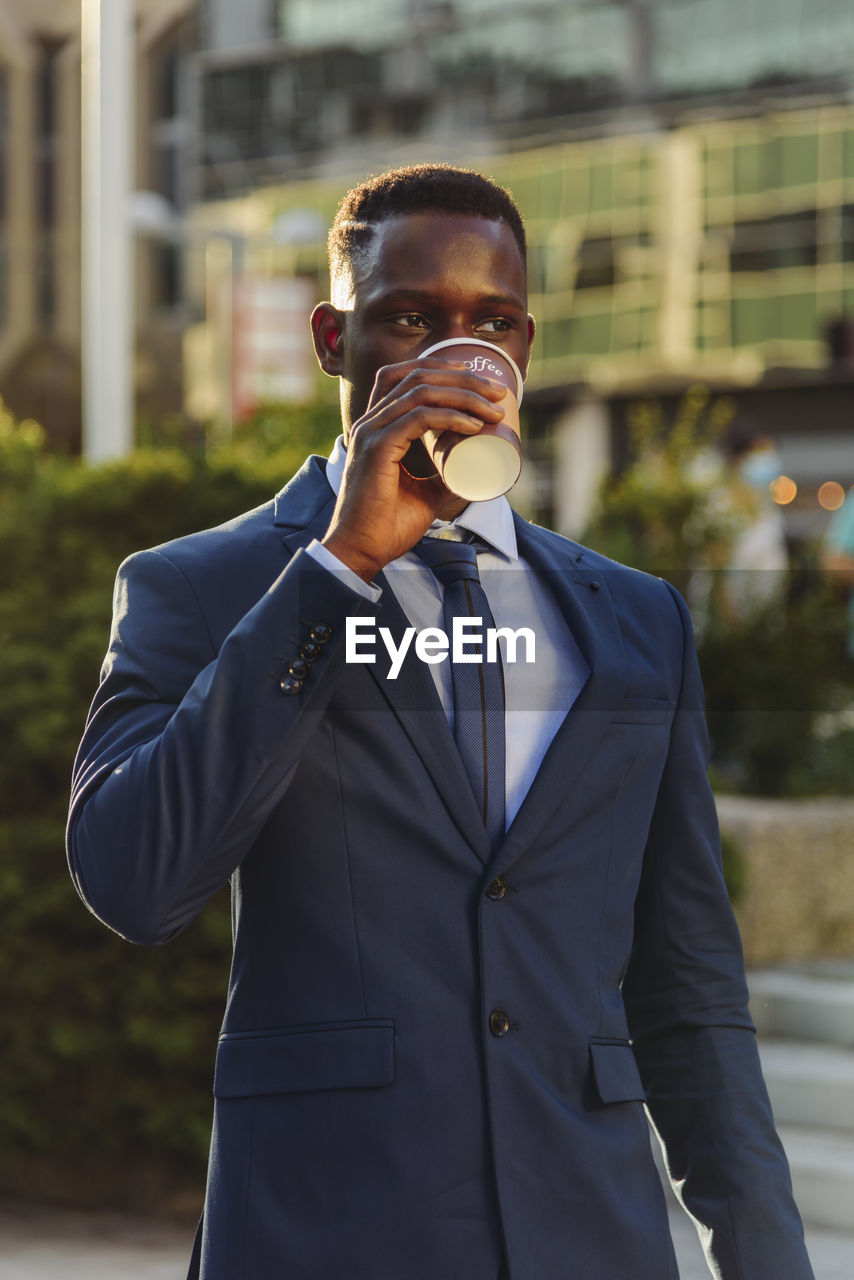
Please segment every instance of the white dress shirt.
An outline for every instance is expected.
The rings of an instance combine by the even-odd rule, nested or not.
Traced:
[[[488,501],[471,503],[453,522],[434,521],[432,534],[456,527],[476,534],[488,546],[478,552],[478,570],[497,628],[530,628],[535,634],[534,662],[525,662],[525,642],[518,644],[517,662],[506,661],[506,646],[501,642],[505,687],[506,767],[506,823],[509,828],[556,732],[586,680],[590,670],[547,586],[518,552],[512,511],[505,497]],[[403,611],[417,630],[444,627],[441,587],[431,571],[412,550],[387,565],[383,572]],[[354,590],[375,601],[380,598],[380,588],[364,582],[316,540],[307,550],[320,563],[344,576]],[[428,665],[453,731],[453,705],[450,663],[445,661]],[[337,497],[341,485],[346,458],[343,436],[338,438],[330,455],[325,475]]]

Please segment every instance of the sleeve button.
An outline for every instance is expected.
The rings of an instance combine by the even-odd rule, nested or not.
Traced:
[[[296,658],[291,661],[288,667],[288,674],[300,680],[304,680],[310,673],[310,664],[304,658]]]
[[[510,1031],[511,1027],[509,1016],[504,1010],[496,1009],[491,1012],[489,1019],[489,1028],[491,1032],[495,1037],[500,1038],[504,1036]]]
[[[281,693],[286,696],[292,696],[300,692],[304,681],[291,675],[283,677],[280,683]]]
[[[309,633],[311,640],[321,645],[325,644],[331,638],[332,632],[331,626],[325,623],[316,623],[311,628]]]
[[[307,641],[300,645],[299,653],[300,657],[310,663],[314,662],[319,655],[321,651],[320,645],[312,641]]]

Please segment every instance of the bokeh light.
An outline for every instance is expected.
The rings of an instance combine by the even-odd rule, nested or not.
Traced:
[[[774,502],[780,505],[788,505],[796,498],[798,490],[796,483],[789,477],[785,475],[781,475],[772,481],[769,487],[770,493]]]
[[[818,490],[818,500],[823,509],[834,511],[841,507],[845,499],[845,492],[841,484],[835,481],[829,481],[822,484]]]

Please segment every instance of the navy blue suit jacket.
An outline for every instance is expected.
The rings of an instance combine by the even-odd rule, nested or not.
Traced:
[[[119,571],[110,648],[75,767],[68,855],[79,892],[97,916],[132,941],[162,943],[187,926],[230,877],[234,903],[234,961],[215,1074],[215,1116],[203,1234],[193,1274],[218,1280],[494,1280],[505,1252],[512,1280],[676,1280],[664,1202],[650,1152],[644,1099],[666,1147],[670,1168],[725,1280],[807,1280],[812,1275],[758,1064],[737,934],[721,874],[714,804],[707,783],[702,695],[685,607],[669,587],[518,519],[519,550],[545,576],[592,671],[496,855],[489,844],[428,670],[411,654],[396,682],[386,679],[381,645],[375,666],[345,663],[345,617],[369,613],[398,633],[407,622],[388,588],[377,606],[363,600],[301,549],[328,526],[334,499],[316,458],[271,503],[222,527],[132,557]],[[299,694],[282,696],[280,677],[317,622],[332,628]]]

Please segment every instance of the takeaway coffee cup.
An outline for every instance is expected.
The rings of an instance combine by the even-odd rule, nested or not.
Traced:
[[[431,356],[441,351],[449,361],[464,362],[467,369],[500,382],[509,389],[502,403],[505,417],[497,424],[485,424],[477,435],[470,436],[450,431],[425,433],[423,443],[446,487],[457,496],[468,501],[484,501],[500,496],[514,486],[521,472],[521,451],[518,407],[522,399],[523,381],[521,373],[515,363],[503,350],[479,339],[448,339],[433,346],[421,354]]]

